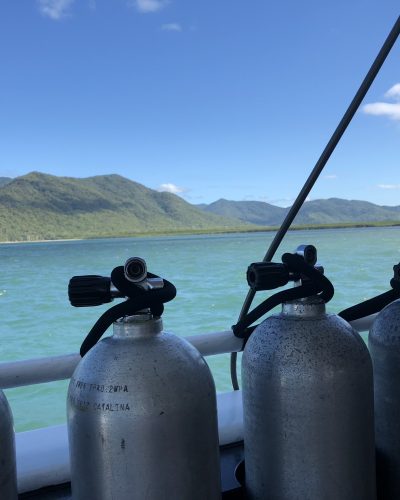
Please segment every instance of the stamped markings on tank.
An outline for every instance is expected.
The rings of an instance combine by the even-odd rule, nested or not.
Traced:
[[[81,410],[90,410],[88,409],[113,412],[120,411],[129,411],[130,409],[129,403],[110,403],[92,402],[85,400],[83,400],[70,394],[68,397],[71,403]]]
[[[71,379],[73,384],[75,388],[83,391],[87,390],[88,392],[95,391],[108,393],[112,393],[129,392],[127,384],[95,384],[84,382],[78,379]]]
[[[113,412],[116,411],[125,411],[130,410],[130,407],[128,403],[93,403],[91,407],[95,410],[100,410]]]
[[[70,394],[68,396],[69,401],[79,409],[82,410],[88,410],[90,407],[90,402],[88,401],[83,400],[77,397]]]
[[[91,402],[86,399],[83,393],[91,393],[95,392],[108,393],[129,393],[127,385],[121,384],[95,384],[84,382],[80,380],[72,378],[71,381],[74,388],[79,392],[79,396],[69,394],[69,399],[78,409],[83,410],[90,410],[88,409],[113,412],[118,411],[126,411],[130,410],[129,403],[125,402],[112,403],[108,402]]]
[[[108,385],[90,384],[86,384],[89,386],[88,389],[90,391],[96,391],[100,392],[111,393],[128,392],[128,388],[127,385]]]

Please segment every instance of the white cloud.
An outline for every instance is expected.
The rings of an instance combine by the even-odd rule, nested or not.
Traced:
[[[38,6],[41,13],[45,16],[49,17],[54,20],[58,20],[66,16],[69,8],[75,0],[38,0]]]
[[[378,184],[377,188],[378,187],[382,189],[400,189],[400,184]]]
[[[163,192],[167,192],[175,194],[181,193],[185,192],[185,189],[177,186],[175,184],[171,183],[164,183],[159,186],[158,191]]]
[[[385,94],[386,99],[387,98],[391,98],[396,100],[400,100],[400,83],[397,83],[389,89]]]
[[[330,180],[338,178],[337,177],[337,175],[335,174],[328,174],[326,175],[322,178]]]
[[[162,25],[161,28],[164,31],[170,31],[181,32],[182,30],[182,28],[180,24],[176,23],[168,23]]]
[[[146,13],[156,12],[162,9],[167,5],[168,1],[166,0],[135,0],[134,4],[139,12]]]
[[[363,111],[367,114],[378,116],[386,116],[394,120],[400,120],[400,103],[391,103],[377,102],[375,103],[367,104],[363,107]]]
[[[364,105],[362,109],[363,109],[364,113],[376,116],[385,116],[393,120],[400,120],[400,102],[391,103],[389,102],[377,102]],[[400,101],[400,83],[396,83],[385,93],[385,97],[396,101]]]

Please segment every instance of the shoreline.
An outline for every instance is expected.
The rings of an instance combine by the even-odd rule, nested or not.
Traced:
[[[79,241],[83,241],[92,238],[60,238],[58,239],[46,239],[28,240],[6,241],[0,241],[0,245],[5,244],[16,244],[39,243],[60,242]]]
[[[163,231],[157,231],[127,235],[103,235],[88,237],[46,239],[28,240],[0,241],[0,245],[20,244],[61,242],[82,241],[105,239],[120,239],[154,237],[163,237],[185,235],[209,235],[222,234],[245,233],[274,232],[279,231],[279,226],[261,226],[255,227],[228,228],[203,230],[181,230],[165,232]],[[307,225],[297,225],[290,227],[288,231],[313,230],[336,229],[368,228],[375,227],[396,227],[400,226],[400,221],[389,221],[387,222],[338,223]]]

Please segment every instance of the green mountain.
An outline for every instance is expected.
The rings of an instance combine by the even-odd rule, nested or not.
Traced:
[[[117,175],[98,176],[81,179],[55,176],[34,172],[14,179],[0,178],[0,241],[21,241],[47,239],[131,236],[140,234],[250,230],[268,226],[279,226],[289,209],[275,206],[264,202],[219,200],[209,205],[193,206],[174,194],[156,191]],[[369,202],[332,198],[327,200],[316,200],[305,203],[295,220],[293,225],[317,225],[347,223],[400,222],[400,207],[377,206]]]
[[[355,200],[347,200],[334,198],[323,200],[315,200],[304,203],[304,204],[294,222],[296,224],[325,224],[347,222],[371,222],[394,221],[400,221],[400,206],[392,207],[376,205],[370,202]]]
[[[363,223],[388,221],[395,222],[400,221],[400,207],[379,206],[369,202],[363,201],[331,198],[324,200],[316,200],[305,202],[294,221],[294,225],[317,225],[343,223]],[[222,215],[226,217],[233,217],[249,223],[266,226],[279,226],[290,209],[277,207],[264,202],[246,201],[231,201],[222,199],[208,205],[197,205],[201,209],[210,213]]]
[[[7,184],[12,181],[12,178],[6,177],[0,177],[0,187]]]
[[[198,207],[208,212],[224,216],[225,217],[233,217],[253,224],[265,226],[277,226],[283,219],[286,209],[263,202],[255,201],[231,201],[224,199],[219,199],[219,200],[208,205],[198,205]]]
[[[246,227],[242,221],[205,213],[174,194],[156,191],[117,175],[98,176],[81,179],[55,176],[34,172],[24,176],[18,177],[0,188],[0,241],[20,241],[44,239],[128,236],[145,233],[216,230],[223,231]]]

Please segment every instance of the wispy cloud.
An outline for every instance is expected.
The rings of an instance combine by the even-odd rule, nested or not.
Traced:
[[[324,175],[323,178],[329,180],[337,179],[337,175],[335,174],[326,174],[328,175]]]
[[[377,187],[381,189],[393,190],[394,189],[400,189],[400,184],[378,184],[378,186]]]
[[[165,31],[181,32],[182,31],[182,27],[180,24],[176,23],[166,23],[168,24],[163,24],[161,27],[162,30]]]
[[[176,185],[172,183],[164,183],[159,186],[158,191],[163,192],[167,192],[175,194],[183,193],[187,190],[183,188]]]
[[[134,4],[137,10],[142,13],[151,13],[159,11],[165,7],[168,3],[168,0],[134,0]]]
[[[384,94],[385,98],[390,99],[397,102],[377,102],[364,105],[363,109],[364,113],[376,116],[385,116],[393,120],[400,120],[400,83],[396,83]]]
[[[68,11],[74,0],[38,0],[38,6],[41,13],[45,16],[49,17],[54,20],[59,20],[65,17],[68,13]]]

